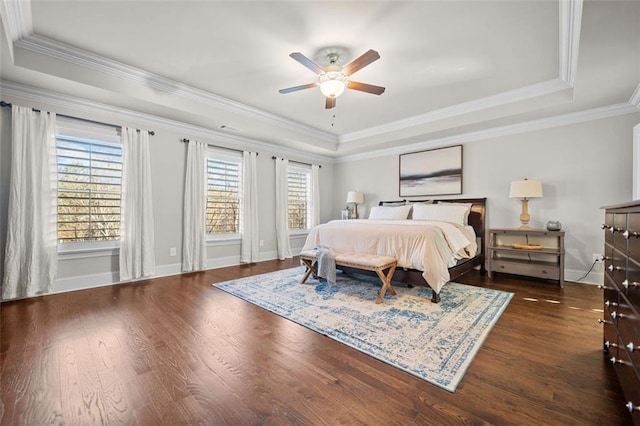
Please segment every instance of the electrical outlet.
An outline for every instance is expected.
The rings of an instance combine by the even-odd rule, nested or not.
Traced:
[[[176,248],[172,247],[171,249],[170,247],[170,255],[171,257],[176,256],[177,252],[176,253]]]
[[[592,258],[593,262],[598,263],[602,263],[603,261],[603,255],[598,253],[594,253],[592,254],[593,260]]]

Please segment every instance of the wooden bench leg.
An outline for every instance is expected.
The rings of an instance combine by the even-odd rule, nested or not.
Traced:
[[[306,272],[303,278],[301,279],[300,284],[305,283],[309,276],[313,273],[314,277],[317,277],[317,271],[316,267],[317,263],[317,260],[314,260],[310,261],[306,259],[301,259],[307,268]]]
[[[375,270],[378,276],[381,280],[383,284],[381,289],[376,299],[375,303],[378,304],[382,303],[382,301],[387,290],[393,295],[397,295],[397,293],[391,285],[391,279],[395,271],[396,267],[397,266],[393,265],[389,269],[386,276],[380,268]]]

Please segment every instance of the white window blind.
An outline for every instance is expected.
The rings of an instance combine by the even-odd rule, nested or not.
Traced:
[[[310,170],[304,168],[290,167],[288,174],[288,222],[290,230],[303,230],[308,229],[311,222],[311,208]]]
[[[58,238],[60,243],[119,240],[122,172],[122,144],[68,136],[56,135],[58,188],[57,192],[58,210],[57,220]]]
[[[206,230],[207,234],[240,234],[241,198],[241,157],[214,153],[209,155],[207,162],[207,199]]]

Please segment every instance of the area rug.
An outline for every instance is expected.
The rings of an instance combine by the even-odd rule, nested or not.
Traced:
[[[512,293],[448,282],[441,291],[441,301],[438,305],[430,302],[431,290],[423,287],[409,288],[401,284],[394,284],[398,296],[386,295],[381,305],[374,303],[381,285],[377,278],[356,274],[338,274],[337,284],[331,286],[324,280],[309,279],[305,284],[298,284],[305,270],[303,266],[214,284],[217,288],[345,344],[449,391],[454,392],[483,342],[511,299]]]

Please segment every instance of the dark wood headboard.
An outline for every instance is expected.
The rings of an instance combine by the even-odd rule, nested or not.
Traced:
[[[477,237],[481,238],[479,249],[484,252],[486,240],[486,198],[464,198],[462,199],[441,199],[419,200],[404,200],[384,201],[380,201],[379,205],[403,203],[410,204],[424,202],[428,201],[434,203],[445,202],[464,203],[468,203],[472,204],[468,220],[469,225],[473,227]]]

